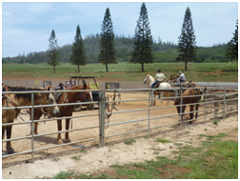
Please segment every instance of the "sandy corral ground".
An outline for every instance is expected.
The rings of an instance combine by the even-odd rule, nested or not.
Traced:
[[[147,131],[137,132],[123,135],[107,137],[110,135],[136,130],[143,129],[148,127],[148,121],[135,122],[110,126],[105,133],[106,138],[104,147],[99,148],[98,143],[99,128],[93,128],[70,132],[70,138],[72,142],[86,139],[97,138],[90,141],[86,141],[73,145],[44,150],[36,152],[34,156],[36,162],[30,163],[31,154],[18,155],[2,159],[2,179],[27,179],[50,177],[62,171],[67,171],[71,170],[86,174],[94,174],[111,172],[110,165],[117,164],[131,163],[154,159],[156,155],[153,148],[159,148],[162,150],[159,155],[172,157],[171,152],[177,148],[173,143],[192,144],[194,146],[199,146],[202,140],[199,140],[197,135],[201,134],[212,135],[216,135],[219,133],[226,133],[228,136],[224,139],[238,141],[238,131],[235,130],[238,126],[238,111],[232,114],[228,114],[226,118],[220,121],[217,125],[213,124],[214,119],[212,117],[207,119],[204,125],[203,112],[199,114],[198,120],[191,124],[184,123],[181,130],[177,124],[151,130],[151,137],[147,139]],[[117,123],[147,118],[150,112],[146,111],[138,111],[130,113],[113,114],[110,118],[110,123]],[[91,117],[74,118],[71,122],[71,128],[76,129],[88,127],[99,126],[99,121],[98,116],[89,116]],[[51,135],[45,135],[35,138],[34,145],[35,149],[57,145],[56,134]],[[118,112],[126,110],[132,110],[148,108],[148,100],[145,101],[123,102],[115,107],[119,110],[113,112]],[[12,146],[15,152],[19,152],[31,150],[31,139],[24,139],[22,140],[12,141]],[[176,116],[152,119],[149,126],[154,127],[178,122],[180,116]],[[12,138],[23,137],[30,133],[30,126],[25,124],[13,126]],[[38,134],[53,132],[57,132],[57,126],[56,121],[50,121],[39,124]],[[164,109],[151,110],[150,115],[152,118],[164,115],[176,114],[176,107]],[[148,98],[148,94],[142,93],[121,93],[121,100]],[[74,112],[74,115],[90,115],[98,112],[98,108],[90,111]],[[172,143],[164,144],[156,142],[157,138],[167,139],[172,141]],[[133,138],[136,142],[132,145],[127,145],[123,142]],[[160,106],[160,100],[155,107],[162,107],[168,105],[167,101],[163,101],[163,104]],[[22,115],[22,118],[27,121],[30,117],[27,115]],[[189,120],[189,116],[185,115],[184,120]],[[23,122],[19,117],[15,122]],[[169,105],[173,105],[173,101],[169,101]],[[221,110],[218,117],[222,117]],[[65,122],[62,127],[65,128]],[[61,137],[64,138],[64,133]],[[3,148],[5,149],[5,142]]]

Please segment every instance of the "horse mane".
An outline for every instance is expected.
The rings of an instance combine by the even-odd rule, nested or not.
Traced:
[[[24,87],[21,86],[7,86],[7,91],[43,91],[46,89],[40,88]],[[15,94],[15,99],[18,99],[31,100],[31,93],[25,94],[21,94],[22,93],[18,94]],[[34,94],[34,98],[38,97],[37,96],[37,94]],[[14,94],[13,92],[12,94]]]
[[[73,86],[66,89],[69,90],[73,90],[86,89],[90,89],[90,86],[86,85],[86,87],[83,85],[76,85],[78,86]]]
[[[46,89],[40,88],[35,88],[29,87],[15,86],[7,86],[7,90],[10,91],[42,91]]]

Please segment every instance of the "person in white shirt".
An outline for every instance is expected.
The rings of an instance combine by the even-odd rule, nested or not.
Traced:
[[[184,73],[183,74],[180,70],[179,72],[179,77],[176,79],[175,80],[179,83],[185,82],[186,80]],[[178,92],[176,89],[175,94],[177,96],[178,96]],[[178,84],[174,85],[177,87],[180,85]]]
[[[183,74],[180,70],[179,73],[179,78],[178,78],[175,80],[179,82],[178,83],[186,82],[186,79],[184,73]]]
[[[164,74],[160,72],[162,71],[159,69],[158,72],[155,77],[155,81],[151,86],[151,88],[154,88],[155,85],[160,82],[164,82],[166,78]]]

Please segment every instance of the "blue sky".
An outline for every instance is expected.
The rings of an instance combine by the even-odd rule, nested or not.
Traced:
[[[51,32],[54,28],[59,47],[73,43],[77,25],[79,25],[81,30],[81,34],[83,38],[87,35],[101,33],[101,27],[106,8],[109,8],[113,24],[114,33],[118,35],[122,34],[126,36],[130,35],[133,36],[139,15],[142,2],[130,2],[2,2],[2,57],[11,57],[24,54],[26,55],[31,52],[47,51]],[[181,34],[181,30],[186,9],[189,7],[192,15],[193,25],[196,37],[197,46],[210,46],[221,43],[226,43],[232,39],[235,28],[236,22],[238,18],[238,2],[173,2],[151,2],[145,1],[147,9],[152,35],[156,41],[160,37],[163,42],[169,41],[177,44],[179,35]]]

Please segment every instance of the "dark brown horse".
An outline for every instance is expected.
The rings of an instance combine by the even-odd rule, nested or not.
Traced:
[[[181,112],[181,107],[178,105],[181,105],[181,99],[179,98],[176,99],[174,103],[175,107],[176,106],[178,114],[183,118],[183,115],[186,108],[186,104],[188,104],[199,103],[201,99],[201,96],[198,95],[202,95],[202,92],[199,87],[194,83],[192,82],[188,84],[188,89],[185,89],[182,94],[182,110]],[[198,114],[198,110],[199,104],[195,104],[197,105],[189,105],[190,107],[190,119],[193,119],[194,115],[193,111],[194,107],[195,106],[196,106],[196,110],[195,119],[197,119]],[[196,97],[185,97],[188,96],[194,96],[192,95],[196,95]],[[189,123],[190,125],[192,121],[190,121]]]
[[[16,87],[3,85],[2,91],[7,91],[5,92],[11,91],[10,95],[9,93],[3,96],[2,103],[2,107],[15,107],[16,109],[7,110],[3,110],[2,113],[2,123],[13,123],[14,120],[18,115],[20,111],[21,110],[16,108],[19,106],[30,106],[31,104],[31,93],[24,93],[16,94],[12,91],[43,91],[47,89],[32,88],[20,87]],[[50,104],[56,104],[55,100],[52,93],[43,93],[39,92],[41,93],[35,93],[34,96],[34,105],[38,105],[43,104],[43,105]],[[56,106],[52,107],[46,107],[42,110],[45,112],[50,116],[56,116],[59,112],[59,108]],[[11,138],[12,125],[8,125],[10,126],[2,126],[2,139],[4,139],[5,129],[6,131],[7,139]],[[11,147],[11,143],[12,142],[8,141],[6,146],[8,154],[14,153],[14,151]]]
[[[61,94],[59,99],[57,101],[58,104],[71,103],[75,103],[79,100],[81,102],[90,102],[92,101],[92,97],[91,92],[87,91],[85,92],[66,92]],[[56,117],[71,116],[74,110],[74,105],[68,105],[64,106],[59,106],[60,112],[58,116]],[[85,85],[86,86],[80,85],[82,86],[73,86],[66,89],[67,90],[79,90],[90,89],[90,87]],[[35,120],[39,119],[42,115],[42,113],[40,109],[34,109],[34,120]],[[57,120],[57,123],[58,131],[61,131],[62,129],[62,120]],[[70,138],[69,137],[69,132],[66,132],[65,135],[65,142],[67,143],[71,142]],[[59,144],[63,144],[64,143],[61,138],[61,133],[58,133],[57,140]],[[66,130],[69,130],[70,122],[70,118],[66,119]],[[34,123],[34,134],[38,134],[37,132],[37,128],[38,124],[36,123]]]

